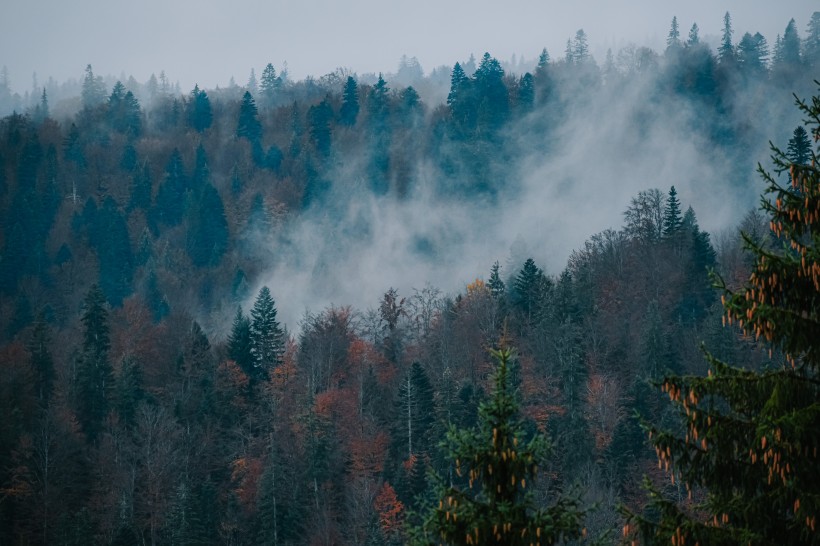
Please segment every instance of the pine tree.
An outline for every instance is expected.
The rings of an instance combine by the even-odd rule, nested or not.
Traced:
[[[527,112],[531,110],[533,106],[535,97],[534,86],[534,80],[532,75],[528,72],[520,78],[518,88],[518,107],[523,112]]]
[[[28,346],[31,366],[34,373],[34,391],[42,407],[48,406],[52,391],[55,377],[55,373],[53,357],[49,349],[50,341],[50,331],[43,312],[40,312],[35,320],[34,327]]]
[[[200,90],[197,84],[193,90],[192,90],[189,101],[187,106],[188,110],[188,122],[190,126],[200,133],[206,130],[211,126],[213,119],[211,104],[207,94],[204,90]]]
[[[667,48],[672,49],[680,47],[680,33],[677,18],[676,16],[673,16],[671,23],[669,32],[667,38]]]
[[[429,445],[429,435],[435,420],[434,395],[432,386],[426,373],[421,365],[417,361],[413,363],[399,386],[399,397],[398,420],[396,431],[396,436],[401,442],[408,459],[428,451]]]
[[[718,58],[721,63],[729,63],[735,61],[735,49],[732,42],[733,29],[731,23],[731,17],[728,11],[724,14],[724,25],[721,43],[720,47],[718,49]]]
[[[251,332],[251,320],[243,314],[241,307],[237,307],[237,311],[233,321],[232,328],[227,341],[228,356],[250,377],[253,377],[255,373],[255,359],[252,351]]]
[[[258,110],[255,102],[250,92],[246,91],[243,96],[240,106],[239,114],[236,132],[238,138],[245,138],[252,143],[258,143],[262,135],[262,127],[258,117]]]
[[[358,87],[355,79],[349,76],[346,81],[343,92],[342,103],[340,111],[340,122],[342,125],[351,126],[355,125],[360,109],[358,97]]]
[[[677,193],[674,186],[672,186],[669,191],[664,212],[663,225],[663,232],[666,237],[669,237],[675,234],[681,227],[681,217],[680,202],[677,197]]]
[[[255,373],[250,377],[261,378],[266,378],[271,370],[280,364],[284,349],[284,335],[276,318],[277,312],[274,301],[267,286],[263,286],[259,291],[251,311],[250,336],[251,350],[254,360],[254,367]]]
[[[788,142],[787,150],[785,155],[791,163],[802,165],[808,165],[811,157],[811,142],[806,131],[803,126],[797,126],[794,131],[792,137]]]
[[[693,23],[692,27],[691,27],[688,35],[687,44],[690,47],[699,44],[699,29],[697,23]]]
[[[490,278],[488,282],[488,286],[493,296],[497,298],[504,296],[505,292],[505,284],[500,276],[500,270],[501,268],[498,261],[496,261],[491,268]]]
[[[83,430],[90,440],[95,440],[108,410],[109,394],[113,384],[113,371],[109,359],[110,340],[107,305],[104,294],[98,285],[94,285],[89,291],[84,301],[83,312],[81,319],[84,327],[82,352],[77,363],[76,395],[77,415]]]
[[[551,544],[580,538],[584,533],[582,526],[584,514],[578,507],[578,500],[563,496],[547,507],[538,506],[533,499],[531,491],[540,464],[551,450],[548,440],[540,433],[528,438],[519,413],[519,406],[511,377],[512,353],[508,348],[491,352],[499,362],[494,373],[494,390],[489,400],[480,406],[478,426],[470,430],[449,429],[446,446],[457,475],[467,480],[467,484],[449,485],[439,477],[436,492],[438,504],[428,511],[420,527],[412,529],[412,544],[435,544],[468,545],[501,544],[511,545]]]
[[[758,167],[774,200],[762,199],[762,208],[771,215],[770,229],[784,244],[780,251],[766,250],[750,236],[743,234],[746,247],[756,258],[747,285],[734,292],[723,287],[724,321],[741,329],[748,338],[763,341],[784,357],[773,359],[770,366],[759,371],[729,365],[708,354],[709,376],[674,376],[664,379],[662,389],[680,413],[682,433],[647,424],[660,463],[689,490],[705,488],[705,499],[689,509],[680,506],[649,485],[651,505],[644,515],[629,514],[625,534],[640,537],[648,544],[781,544],[820,544],[817,517],[820,506],[820,466],[816,460],[820,441],[820,379],[820,338],[817,326],[820,315],[820,215],[820,174],[815,166],[791,164],[785,153],[773,147],[775,169],[789,170],[791,187],[781,185],[777,178]],[[820,137],[820,96],[814,96],[810,104],[798,101],[816,137]]]
[[[513,303],[520,309],[527,324],[533,324],[540,316],[541,307],[548,288],[548,281],[544,274],[535,264],[533,258],[528,258],[514,281],[514,296]]]
[[[281,86],[281,79],[276,75],[276,71],[272,64],[268,63],[263,71],[260,82],[261,102],[263,106],[270,107],[275,103],[276,94]]]

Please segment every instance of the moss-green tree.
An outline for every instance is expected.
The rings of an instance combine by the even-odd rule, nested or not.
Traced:
[[[774,147],[773,161],[777,171],[789,171],[791,184],[783,187],[775,176],[759,168],[773,199],[762,199],[762,208],[771,215],[771,230],[784,246],[778,251],[764,249],[751,237],[744,235],[745,243],[756,259],[746,287],[735,292],[724,290],[725,321],[738,326],[748,338],[763,341],[784,355],[783,363],[758,371],[732,366],[707,355],[710,370],[707,377],[667,377],[661,386],[681,415],[682,425],[679,433],[653,426],[647,427],[661,464],[688,489],[706,489],[703,501],[689,508],[681,507],[650,487],[651,507],[642,515],[629,514],[626,532],[649,544],[820,544],[817,521],[820,510],[820,465],[817,458],[820,445],[820,286],[820,171],[815,150],[811,151],[810,164],[792,163],[785,153]],[[798,100],[816,139],[820,138],[820,96],[807,103]]]
[[[533,500],[531,491],[538,469],[537,465],[545,458],[550,448],[548,440],[540,433],[528,438],[521,418],[511,375],[512,351],[506,347],[491,353],[498,361],[494,376],[495,389],[489,400],[480,406],[478,426],[468,430],[451,429],[447,435],[447,449],[457,475],[467,480],[465,486],[438,484],[436,505],[429,511],[420,527],[412,530],[414,543],[468,545],[503,544],[508,545],[553,544],[562,540],[579,538],[583,533],[582,523],[584,514],[574,498],[562,497],[548,507],[539,507]]]

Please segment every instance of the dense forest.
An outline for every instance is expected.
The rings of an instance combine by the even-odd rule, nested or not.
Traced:
[[[686,34],[672,18],[665,51],[630,45],[596,62],[583,29],[572,36],[562,57],[542,51],[535,66],[506,65],[488,54],[424,74],[416,59],[402,59],[396,74],[360,76],[345,70],[296,82],[270,64],[245,84],[183,93],[164,76],[108,82],[88,65],[81,83],[50,84],[21,98],[0,78],[0,187],[0,408],[0,544],[398,544],[430,541],[422,531],[443,489],[472,486],[446,437],[471,454],[470,437],[456,435],[521,407],[511,440],[525,439],[541,470],[526,467],[528,501],[535,507],[579,507],[582,523],[568,525],[564,539],[616,542],[637,518],[632,511],[659,495],[684,503],[689,487],[664,473],[642,425],[678,430],[680,413],[657,384],[670,374],[706,376],[715,359],[756,371],[786,367],[803,347],[758,341],[742,315],[727,323],[716,280],[737,291],[753,276],[760,253],[777,253],[783,228],[753,206],[762,191],[757,162],[774,169],[773,184],[793,165],[809,165],[818,148],[794,99],[816,94],[820,65],[820,12],[813,13],[802,34],[793,18],[771,46],[759,32],[736,36],[728,13],[717,49],[700,40],[696,23]],[[619,223],[598,233],[583,230],[594,206],[615,208]],[[528,228],[527,243],[504,247],[496,233]],[[773,162],[767,159],[769,139],[784,150]],[[698,221],[728,228],[710,235]],[[570,231],[587,239],[574,250]],[[471,272],[476,256],[493,258]]]

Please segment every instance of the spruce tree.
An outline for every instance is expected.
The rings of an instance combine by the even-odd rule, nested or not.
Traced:
[[[582,525],[584,514],[575,498],[561,497],[545,508],[536,503],[531,492],[541,463],[550,452],[550,444],[543,434],[529,435],[519,413],[519,404],[512,379],[512,351],[506,347],[492,352],[498,363],[493,376],[494,390],[489,400],[480,405],[477,427],[467,430],[449,429],[445,445],[459,481],[449,484],[439,477],[436,492],[437,504],[429,510],[420,526],[412,530],[412,544],[480,545],[499,544],[511,545],[551,544],[580,538],[584,532]]]
[[[820,347],[820,178],[815,150],[811,152],[812,165],[792,164],[785,153],[773,147],[774,168],[788,171],[791,184],[785,186],[759,165],[759,172],[768,185],[762,208],[771,215],[771,232],[784,244],[779,251],[764,249],[753,237],[743,234],[746,247],[756,259],[747,284],[735,292],[723,287],[724,321],[737,326],[748,339],[756,339],[784,356],[772,359],[769,366],[761,370],[736,367],[707,354],[708,376],[673,376],[663,379],[662,388],[680,414],[681,425],[674,430],[646,424],[661,465],[690,491],[706,490],[702,501],[691,507],[682,507],[649,485],[651,504],[642,516],[630,512],[624,532],[649,544],[820,544],[817,517],[820,507],[820,466],[817,459],[820,446]],[[798,101],[816,138],[820,137],[820,95],[808,103]]]
[[[107,304],[104,294],[98,285],[94,285],[89,291],[84,301],[81,319],[84,327],[82,352],[77,363],[76,395],[77,415],[83,430],[91,441],[95,439],[108,412],[109,394],[113,385],[113,370],[109,360],[110,341]]]
[[[811,157],[811,142],[806,131],[802,126],[797,126],[794,131],[792,137],[788,142],[786,156],[791,163],[802,165],[808,164]]]
[[[257,297],[251,310],[250,336],[251,350],[254,361],[254,373],[250,377],[262,378],[267,377],[269,372],[279,364],[284,350],[284,335],[276,318],[277,314],[275,303],[267,286],[263,286],[258,293]]]
[[[665,236],[669,237],[678,231],[681,226],[681,217],[680,202],[677,197],[676,187],[672,186],[669,191],[664,212],[663,225],[663,231]]]
[[[340,122],[342,125],[351,126],[355,125],[360,109],[358,97],[358,87],[355,79],[349,76],[346,81],[343,92],[342,103],[340,111]]]
[[[250,319],[243,314],[241,307],[237,307],[237,311],[233,321],[232,328],[227,341],[229,359],[230,358],[235,361],[240,368],[251,378],[254,374],[254,356],[252,351],[251,334],[251,324]]]
[[[243,96],[240,106],[239,114],[236,132],[237,138],[245,138],[252,143],[258,143],[262,135],[262,127],[258,117],[258,110],[255,102],[250,92],[246,91]]]
[[[501,268],[498,261],[496,261],[491,268],[490,278],[488,282],[488,287],[493,296],[497,298],[502,297],[505,293],[505,284],[500,276],[500,270]]]
[[[731,17],[728,11],[724,14],[724,25],[721,43],[720,47],[718,49],[718,58],[721,63],[727,63],[735,61],[735,49],[732,43],[732,39],[733,31],[731,23]]]

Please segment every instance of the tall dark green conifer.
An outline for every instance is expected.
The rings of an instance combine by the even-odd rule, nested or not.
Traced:
[[[803,126],[797,126],[794,131],[792,137],[788,142],[786,156],[790,162],[800,165],[808,165],[811,155],[812,145],[807,133]]]
[[[110,341],[107,305],[104,294],[98,285],[93,285],[84,301],[82,318],[83,328],[83,341],[82,352],[77,361],[76,398],[77,416],[84,432],[90,440],[95,440],[109,409],[109,395],[113,385],[113,372],[109,357]]]
[[[440,478],[436,490],[437,505],[430,509],[420,526],[412,530],[412,543],[421,545],[436,544],[463,545],[503,544],[512,546],[538,544],[547,545],[580,538],[583,533],[583,512],[574,498],[561,497],[547,506],[535,503],[531,491],[540,464],[550,451],[550,444],[542,434],[528,435],[519,413],[519,405],[511,377],[512,353],[508,348],[492,351],[498,362],[494,375],[494,390],[489,400],[480,406],[478,426],[470,430],[451,429],[447,435],[448,458],[454,463],[456,474],[467,483],[449,484]]]
[[[262,132],[262,127],[258,117],[258,110],[255,102],[250,92],[246,91],[243,96],[240,106],[236,132],[237,137],[241,138],[245,138],[252,143],[257,143],[261,140]]]
[[[770,343],[771,351],[783,351],[766,369],[758,370],[732,366],[707,354],[708,376],[672,376],[664,379],[662,387],[679,413],[681,423],[673,428],[647,424],[659,461],[675,481],[683,484],[687,490],[703,490],[702,501],[692,506],[681,506],[650,486],[650,508],[642,515],[628,513],[629,523],[624,531],[648,544],[820,544],[817,519],[820,512],[820,466],[817,459],[820,446],[820,338],[817,325],[820,315],[820,214],[820,174],[815,166],[791,164],[785,153],[773,147],[775,169],[789,170],[790,186],[782,186],[777,178],[758,167],[774,200],[762,199],[762,208],[771,215],[770,229],[783,245],[778,251],[768,250],[744,233],[745,246],[756,257],[747,285],[734,292],[724,287],[724,321],[741,329],[748,338]],[[816,137],[820,137],[820,97],[815,96],[810,104],[798,102]]]
[[[666,237],[674,235],[681,228],[681,215],[680,202],[677,197],[677,193],[673,185],[670,189],[667,197],[663,220],[663,232]]]
[[[358,89],[357,82],[352,77],[348,76],[343,90],[342,105],[340,111],[340,122],[342,125],[351,126],[355,125],[360,109],[358,95]]]
[[[272,369],[279,365],[284,351],[284,334],[276,318],[277,314],[275,303],[267,286],[263,286],[259,292],[250,313],[251,318],[250,329],[250,336],[251,350],[254,361],[254,374],[248,375],[257,378],[266,378]]]

